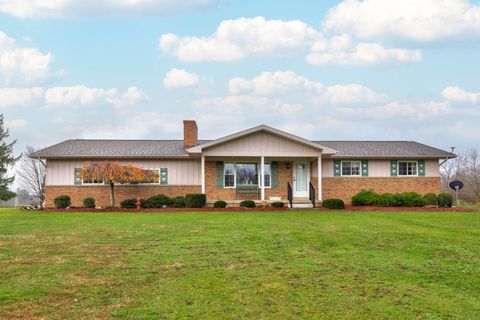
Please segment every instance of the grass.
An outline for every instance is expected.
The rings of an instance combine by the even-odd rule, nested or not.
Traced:
[[[317,212],[307,211],[284,212],[196,213],[30,213],[7,209],[0,209],[0,319],[111,319],[246,319],[340,318],[359,319],[480,319],[480,213]]]

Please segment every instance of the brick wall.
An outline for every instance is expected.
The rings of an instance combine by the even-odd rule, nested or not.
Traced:
[[[278,188],[265,188],[265,199],[268,200],[271,196],[276,197],[280,196],[282,200],[287,200],[288,197],[287,192],[287,182],[291,182],[289,183],[292,184],[293,178],[293,167],[292,162],[279,161],[279,177]],[[289,163],[289,169],[285,168],[287,163]]]
[[[93,197],[96,201],[96,205],[104,207],[108,206],[110,202],[110,186],[46,186],[46,207],[54,207],[53,200],[56,196],[63,194],[69,195],[72,200],[72,206],[78,207],[83,206],[83,199],[87,197]],[[163,186],[115,186],[116,206],[118,206],[122,200],[139,197],[145,199],[154,195],[164,194],[170,197],[183,196],[189,193],[201,193],[201,186],[193,186],[179,185],[175,186],[171,185]]]

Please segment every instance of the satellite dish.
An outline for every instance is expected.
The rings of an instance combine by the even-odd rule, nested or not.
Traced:
[[[456,180],[451,182],[450,181],[449,187],[454,190],[457,191],[461,190],[464,186],[464,183],[460,181]]]

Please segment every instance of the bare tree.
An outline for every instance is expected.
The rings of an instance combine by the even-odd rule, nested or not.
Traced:
[[[41,207],[43,205],[45,198],[46,169],[46,164],[42,160],[38,159],[30,158],[30,155],[35,151],[33,147],[27,146],[26,151],[22,156],[19,162],[17,173],[18,180],[20,187],[28,191],[33,195],[39,198]]]

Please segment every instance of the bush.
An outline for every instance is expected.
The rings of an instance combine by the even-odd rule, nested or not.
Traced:
[[[185,206],[188,208],[201,208],[205,206],[206,204],[206,195],[204,194],[187,194],[185,197]]]
[[[252,200],[244,200],[240,202],[240,207],[247,208],[255,208],[256,206],[255,202]]]
[[[181,196],[179,196],[175,198],[174,197],[172,206],[176,208],[185,208],[185,197]]]
[[[271,205],[271,207],[278,208],[284,208],[285,206],[284,202],[278,201],[277,202],[273,202],[269,205]]]
[[[95,199],[91,197],[88,197],[84,199],[83,202],[84,207],[89,208],[95,208]]]
[[[355,206],[374,206],[377,204],[379,195],[376,193],[372,191],[361,191],[356,195],[352,197],[352,205]]]
[[[218,200],[214,202],[213,207],[216,208],[226,208],[227,204],[225,201],[221,200]]]
[[[344,209],[345,207],[344,201],[340,199],[326,199],[322,201],[322,206],[329,209]]]
[[[452,207],[453,205],[453,198],[451,194],[447,193],[440,193],[438,196],[438,205],[441,207]]]
[[[60,195],[54,198],[54,204],[56,208],[66,208],[71,206],[71,198],[67,195]]]
[[[427,203],[426,199],[421,195],[417,193],[413,192],[407,192],[399,194],[399,195],[401,199],[401,206],[408,207],[421,207],[426,205]]]
[[[390,207],[397,207],[401,206],[410,207],[419,207],[427,205],[427,200],[421,195],[417,193],[413,192],[409,192],[396,194],[386,193],[382,194],[378,194],[372,191],[362,191],[355,195],[352,199],[352,205],[357,206],[367,206]]]
[[[432,193],[428,193],[424,195],[424,197],[427,203],[427,205],[436,206],[438,205],[438,199],[436,194]]]
[[[120,202],[120,206],[123,208],[136,208],[136,204],[137,200],[135,199],[127,199]]]
[[[143,205],[146,208],[161,208],[165,206],[169,206],[169,205],[173,204],[173,200],[167,196],[165,195],[157,195],[151,197],[146,200],[145,201]]]

